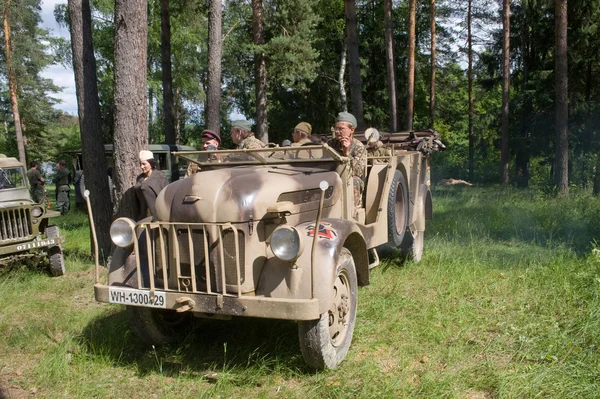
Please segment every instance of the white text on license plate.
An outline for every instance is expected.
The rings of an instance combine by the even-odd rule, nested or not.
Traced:
[[[116,287],[109,287],[109,303],[114,303],[127,305],[162,308],[166,308],[166,296],[165,292],[155,291],[152,297],[149,291]]]

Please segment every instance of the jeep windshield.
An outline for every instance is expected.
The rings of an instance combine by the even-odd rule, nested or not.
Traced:
[[[19,166],[10,167],[0,168],[0,190],[9,189],[21,189],[26,188],[25,177],[25,172],[23,168]]]
[[[173,154],[187,161],[196,163],[201,166],[225,166],[223,167],[238,165],[264,165],[298,163],[317,163],[337,161],[341,162],[345,159],[330,147],[325,144],[323,145],[316,145],[292,147],[281,147],[254,149],[217,150],[211,151],[197,151],[175,152]]]

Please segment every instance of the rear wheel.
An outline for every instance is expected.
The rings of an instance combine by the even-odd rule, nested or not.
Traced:
[[[130,326],[141,341],[149,345],[161,345],[173,342],[183,337],[190,327],[191,316],[188,312],[180,313],[173,310],[166,310],[132,306],[126,306]]]
[[[357,280],[355,266],[352,256],[347,249],[343,249],[340,255],[336,269],[336,275],[333,288],[333,296],[330,301],[329,310],[321,315],[319,320],[303,321],[299,322],[299,340],[303,357],[307,364],[317,369],[335,369],[345,357],[350,347],[355,323],[357,304]]]
[[[408,189],[406,181],[403,175],[399,170],[395,170],[389,194],[387,208],[388,243],[380,246],[377,250],[384,256],[389,256],[393,255],[396,249],[400,247],[405,239],[405,235],[409,216],[408,197]]]
[[[47,252],[50,266],[50,271],[53,276],[63,276],[66,272],[61,244],[57,244],[49,247]],[[46,228],[46,238],[59,238],[60,236],[59,230],[57,226],[50,226]]]

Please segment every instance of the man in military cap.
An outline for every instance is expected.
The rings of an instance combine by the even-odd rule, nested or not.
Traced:
[[[354,131],[357,124],[356,118],[351,114],[347,112],[340,112],[336,118],[336,122],[334,128],[334,138],[330,139],[327,144],[343,156],[348,157],[350,161],[351,172],[353,177],[355,211],[362,206],[362,194],[364,187],[364,180],[367,162],[367,154],[364,145],[358,140],[353,137]]]
[[[301,146],[305,144],[312,144],[311,135],[312,131],[312,127],[309,123],[305,122],[301,122],[296,125],[292,134],[293,142],[292,146]]]
[[[204,151],[211,151],[218,150],[220,146],[221,139],[219,133],[209,129],[205,129],[202,133],[202,146]],[[198,163],[190,162],[188,165],[185,177],[187,177],[199,171]],[[202,160],[199,155],[198,160]]]
[[[38,169],[38,162],[34,161],[30,163],[30,168],[27,172],[27,176],[30,184],[30,193],[33,201],[39,204],[44,196],[44,187],[45,181]]]
[[[56,186],[56,210],[60,212],[63,215],[69,211],[70,207],[70,200],[69,196],[70,192],[70,184],[71,180],[70,173],[65,160],[60,160],[56,165],[57,170],[55,176],[53,180]]]
[[[262,142],[255,137],[251,130],[251,123],[246,120],[237,120],[232,123],[231,132],[231,137],[234,144],[236,144],[238,149],[258,149],[266,147]]]

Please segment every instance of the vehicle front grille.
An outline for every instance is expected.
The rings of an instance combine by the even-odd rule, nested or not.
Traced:
[[[30,210],[27,208],[16,208],[14,209],[10,209],[0,210],[0,241],[16,241],[28,238],[31,236],[32,227],[31,224]]]
[[[141,242],[151,242],[150,251],[145,245],[141,245],[138,251],[141,269],[146,267],[146,258],[151,271],[142,269],[140,274],[143,278],[142,285],[146,288],[154,286],[158,289],[205,293],[226,294],[239,294],[245,279],[245,255],[244,232],[236,230],[231,224],[218,225],[197,223],[183,225],[162,222],[142,225],[146,239]]]

